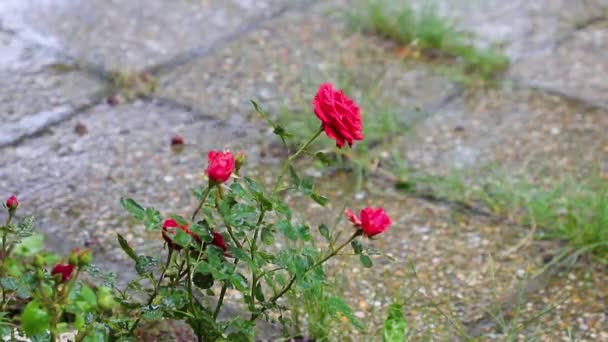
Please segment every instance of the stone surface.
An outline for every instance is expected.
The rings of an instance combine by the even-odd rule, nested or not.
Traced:
[[[161,77],[161,96],[172,98],[218,117],[227,118],[251,114],[249,99],[255,99],[273,112],[284,106],[294,111],[310,113],[310,102],[319,84],[328,81],[347,89],[352,97],[360,100],[364,97],[377,97],[377,101],[404,111],[433,105],[456,90],[455,85],[442,75],[423,63],[411,62],[407,63],[397,56],[387,52],[388,48],[382,42],[347,32],[335,6],[323,2],[303,12],[290,11],[280,18],[267,23],[263,27],[220,50],[216,54],[184,65]]]
[[[464,27],[476,33],[478,37],[487,42],[505,44],[507,55],[513,59],[518,60],[526,56],[540,52],[547,51],[554,47],[566,36],[579,25],[603,15],[608,8],[608,0],[583,0],[579,1],[561,0],[542,0],[538,1],[516,0],[512,1],[490,0],[443,0],[437,2],[444,13],[453,17]],[[417,1],[418,4],[424,4],[424,1]]]
[[[493,165],[512,176],[521,175],[528,177],[541,176],[591,175],[592,169],[604,173],[608,165],[607,140],[604,133],[608,126],[608,118],[605,112],[591,109],[558,97],[527,90],[509,90],[505,88],[500,91],[476,92],[455,101],[418,126],[413,134],[401,140],[402,152],[413,166],[421,170],[439,173],[454,170],[481,170],[485,167]]]
[[[50,123],[60,121],[70,115],[80,107],[91,103],[103,90],[103,84],[97,80],[79,72],[72,67],[70,61],[58,55],[26,42],[14,34],[0,30],[0,90],[0,105],[2,109],[0,113],[0,146],[13,142],[22,137],[35,133]]]
[[[529,58],[514,66],[512,73],[516,79],[525,84],[555,92],[579,99],[588,104],[608,109],[608,80],[606,76],[608,72],[608,18],[606,20],[577,31],[561,44],[545,53]]]
[[[281,12],[289,2],[284,0],[265,0],[261,1],[239,0],[179,0],[175,1],[155,0],[147,0],[143,3],[136,0],[121,1],[113,0],[74,1],[70,0],[51,1],[47,0],[5,0],[0,6],[0,19],[6,28],[13,30],[40,43],[66,53],[84,62],[102,66],[106,69],[139,71],[183,54],[205,49],[225,37],[251,24]]]

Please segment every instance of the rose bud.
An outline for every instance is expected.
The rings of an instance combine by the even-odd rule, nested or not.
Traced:
[[[335,140],[338,148],[342,148],[346,141],[351,147],[354,140],[361,140],[364,138],[363,133],[363,127],[359,108],[355,102],[345,95],[342,90],[336,90],[331,83],[324,83],[319,88],[312,102],[315,115],[319,118],[322,123],[322,127],[328,137]]]
[[[6,202],[6,206],[9,210],[9,211],[13,212],[18,208],[19,204],[19,202],[16,196],[17,195],[13,195],[9,197]]]
[[[242,167],[243,166],[246,164],[247,159],[246,155],[242,152],[241,152],[237,154],[235,158],[235,173],[239,174],[238,173]]]
[[[213,239],[212,244],[220,249],[224,252],[224,255],[229,257],[231,256],[228,250],[224,237],[219,233],[212,231],[212,233]]]
[[[235,161],[234,157],[230,151],[210,151],[208,154],[208,168],[206,169],[206,173],[209,178],[211,182],[217,184],[226,182],[230,177],[235,167]]]
[[[351,210],[347,209],[345,211],[346,215],[355,227],[362,230],[363,234],[368,237],[372,237],[386,231],[392,223],[389,217],[385,212],[383,208],[376,208],[368,207],[361,210],[359,217],[356,216]]]
[[[56,264],[51,271],[51,275],[55,276],[58,279],[63,283],[67,282],[72,276],[75,266],[70,264]]]
[[[192,237],[197,243],[201,243],[200,237],[190,230],[187,225],[179,225],[178,222],[172,219],[166,219],[163,224],[162,231],[162,236],[165,241],[170,249],[178,250],[182,250],[182,247],[173,243],[172,238],[176,233],[178,229],[183,231]]]
[[[93,256],[92,255],[92,251],[89,249],[84,249],[79,251],[78,256],[78,266],[80,267],[84,267],[90,265],[92,261]]]

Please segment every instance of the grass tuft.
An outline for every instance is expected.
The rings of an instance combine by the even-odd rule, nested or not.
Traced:
[[[454,19],[440,14],[436,5],[432,3],[428,3],[417,9],[406,1],[388,0],[360,0],[348,16],[349,24],[353,30],[374,34],[421,52],[423,56],[434,59],[438,59],[458,65],[465,74],[477,76],[486,81],[492,81],[502,74],[509,66],[509,59],[495,47],[479,48],[474,42],[474,34],[460,28]]]

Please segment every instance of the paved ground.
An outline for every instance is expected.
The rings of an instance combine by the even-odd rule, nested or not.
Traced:
[[[608,141],[604,133],[608,127],[608,1],[441,1],[441,9],[449,7],[464,25],[476,31],[481,42],[502,42],[513,63],[504,80],[496,89],[464,89],[432,65],[414,60],[403,61],[387,42],[346,31],[342,10],[350,5],[348,1],[148,0],[144,6],[138,1],[3,0],[0,9],[0,193],[18,193],[27,213],[36,214],[52,248],[64,252],[87,241],[95,241],[97,261],[122,273],[127,265],[117,252],[113,234],[120,232],[142,249],[160,248],[160,240],[135,228],[118,206],[118,197],[127,195],[170,212],[185,214],[194,206],[188,190],[198,182],[205,166],[204,153],[209,149],[226,147],[247,152],[251,157],[250,171],[272,180],[273,161],[268,134],[247,103],[253,97],[273,112],[283,107],[311,116],[308,104],[317,84],[328,79],[340,83],[349,78],[354,98],[371,97],[406,116],[417,108],[429,114],[410,133],[397,139],[399,155],[411,166],[435,175],[451,170],[476,171],[493,164],[504,173],[515,176],[556,178],[571,173],[583,175],[591,169],[606,173]],[[379,323],[388,298],[415,293],[409,315],[416,337],[422,338],[426,332],[447,340],[455,330],[447,318],[429,313],[428,304],[434,302],[455,317],[469,333],[501,340],[500,319],[488,320],[497,303],[510,302],[524,292],[519,315],[508,309],[503,316],[523,321],[548,308],[556,307],[521,330],[519,338],[553,341],[567,337],[568,329],[579,340],[608,340],[606,269],[595,265],[580,265],[538,282],[525,280],[544,267],[544,257],[559,246],[537,242],[513,249],[529,231],[471,213],[457,212],[449,205],[398,195],[381,179],[370,179],[370,187],[385,195],[369,194],[355,200],[334,186],[346,182],[338,175],[323,179],[332,198],[354,200],[353,206],[383,201],[396,220],[390,237],[373,242],[396,258],[394,263],[379,261],[379,267],[367,271],[345,259],[332,266],[351,268],[360,281],[344,283],[344,290],[359,316]],[[110,75],[127,75],[133,72],[146,72],[159,83],[156,91],[134,101],[108,104],[107,97],[120,92]],[[173,134],[182,134],[188,144],[182,153],[171,152],[167,143]],[[318,217],[333,217],[337,208],[322,209],[304,206]],[[416,264],[417,279],[408,272],[408,261]]]

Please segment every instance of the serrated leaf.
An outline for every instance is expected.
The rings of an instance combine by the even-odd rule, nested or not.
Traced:
[[[160,223],[162,219],[161,213],[157,210],[153,208],[146,208],[145,212],[146,216],[144,222],[145,228],[148,230],[159,230],[161,227]]]
[[[191,244],[193,240],[192,236],[181,229],[177,229],[175,234],[172,237],[172,242],[177,245],[182,247],[186,247],[190,245]]]
[[[369,268],[373,266],[373,263],[371,259],[368,255],[362,254],[360,254],[359,257],[360,261],[365,268]]]
[[[407,329],[407,322],[404,315],[402,311],[402,305],[398,303],[394,303],[389,306],[389,311],[388,316],[383,325],[383,342],[399,342],[406,341]]]
[[[321,224],[318,229],[320,233],[328,242],[332,240],[331,239],[329,228],[324,224]]]
[[[273,202],[273,206],[276,212],[280,213],[280,214],[284,215],[287,220],[291,220],[292,216],[292,214],[291,210],[287,204],[281,200],[276,198]]]
[[[322,206],[325,206],[328,202],[328,198],[319,194],[315,192],[312,192],[310,195],[311,199],[317,203]]]
[[[265,196],[263,191],[262,190],[257,184],[255,181],[248,177],[245,177],[244,179],[247,186],[252,193],[256,202],[258,202],[263,209],[264,210],[268,211],[272,210],[272,202]]]
[[[315,154],[315,157],[321,161],[324,165],[331,165],[333,161],[326,153],[320,151]]]
[[[193,282],[198,288],[203,289],[209,289],[213,286],[214,280],[213,276],[212,275],[208,273],[204,273],[196,272],[193,277]]]
[[[141,220],[145,218],[146,212],[145,214],[145,209],[134,200],[130,198],[124,198],[124,197],[120,199],[120,202],[123,208],[133,215],[136,219]]]
[[[142,256],[139,256],[135,267],[138,274],[138,275],[143,276],[152,273],[154,269],[158,264],[158,258],[157,258],[150,256],[140,255]]]
[[[276,231],[272,225],[265,225],[261,230],[261,240],[263,244],[269,245],[273,243],[275,239],[275,233]]]
[[[34,230],[34,218],[30,216],[23,219],[22,219],[16,227],[15,233],[20,237],[23,238],[28,237],[32,235]]]
[[[363,247],[359,241],[357,240],[353,240],[351,243],[351,245],[353,249],[355,254],[361,254],[363,249]]]
[[[279,222],[276,225],[277,230],[281,232],[284,236],[291,240],[296,241],[298,238],[298,233],[294,228],[289,221],[284,220]]]
[[[121,234],[117,233],[117,237],[119,244],[121,248],[130,258],[136,262],[138,261],[138,257],[136,253],[133,249],[134,248],[130,247],[127,241]]]
[[[255,288],[254,293],[255,297],[258,301],[263,302],[265,301],[265,299],[262,288],[261,283],[262,282],[258,282]]]
[[[304,241],[310,241],[311,239],[310,228],[308,225],[304,224],[300,224],[297,228],[299,238],[303,240]]]

